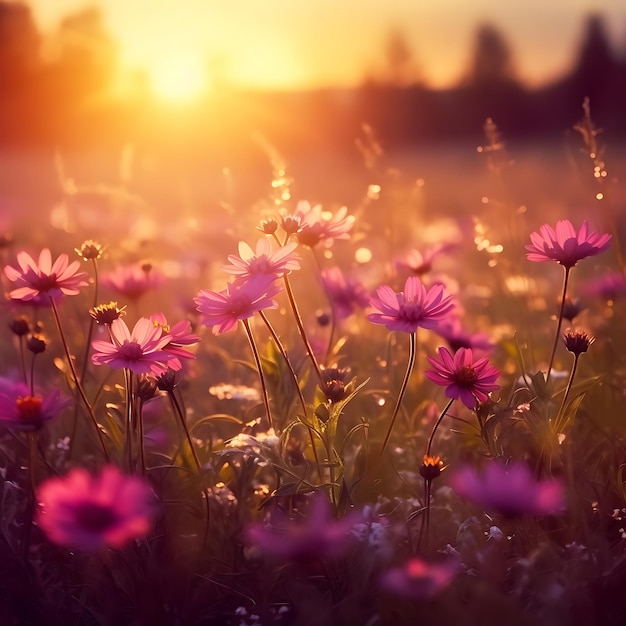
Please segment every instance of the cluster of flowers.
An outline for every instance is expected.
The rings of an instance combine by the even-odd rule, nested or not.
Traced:
[[[440,415],[428,441],[421,473],[427,486],[442,472],[443,462],[430,454],[435,432],[454,400],[476,413],[498,388],[501,372],[479,353],[485,338],[465,335],[453,313],[456,303],[443,284],[427,285],[420,277],[435,254],[410,260],[413,270],[399,293],[389,285],[380,285],[371,298],[360,284],[345,278],[339,269],[323,273],[322,282],[337,317],[349,316],[356,308],[369,305],[368,321],[410,335],[411,356],[379,455],[383,456],[414,365],[416,334],[420,328],[437,332],[449,340],[448,347],[440,347],[436,356],[428,356],[427,380],[444,389],[449,402]],[[343,209],[333,215],[301,202],[295,212],[260,224],[263,235],[254,248],[243,242],[222,269],[234,279],[221,291],[202,289],[194,300],[203,324],[217,335],[235,330],[241,322],[250,340],[265,400],[268,428],[273,426],[261,361],[248,320],[260,314],[288,362],[287,355],[263,311],[277,307],[277,296],[285,291],[313,367],[332,399],[342,400],[331,393],[341,374],[336,366],[320,364],[301,325],[289,281],[290,274],[300,269],[302,259],[298,252],[301,247],[313,248],[348,238],[355,220]],[[158,510],[154,487],[137,471],[136,450],[130,443],[122,470],[109,461],[95,475],[76,467],[66,475],[47,479],[35,488],[36,522],[52,542],[71,548],[94,551],[118,547],[148,534]],[[140,318],[130,329],[123,318],[125,311],[114,302],[91,309],[92,320],[108,332],[108,338],[91,341],[91,364],[125,371],[130,392],[127,397],[130,439],[144,436],[130,407],[140,381],[150,380],[163,391],[172,392],[171,373],[183,369],[185,361],[195,357],[191,348],[200,341],[187,320],[171,325],[162,313]],[[554,514],[564,509],[564,486],[556,479],[537,480],[524,463],[504,464],[494,460],[482,473],[468,466],[451,472],[450,485],[463,497],[488,510],[508,516]],[[285,517],[248,527],[247,540],[274,558],[300,560],[333,556],[346,546],[345,538],[363,521],[357,514],[334,520],[326,497],[316,496],[300,520]],[[58,305],[63,297],[76,295],[89,284],[86,273],[64,253],[53,262],[50,250],[43,249],[37,261],[24,251],[17,254],[17,267],[8,264],[3,273],[15,285],[8,295],[11,301],[51,307],[63,337]],[[24,372],[24,380],[17,382],[7,378],[0,380],[0,422],[8,428],[33,434],[71,403],[57,390],[44,395]],[[527,257],[533,262],[556,261],[568,272],[581,260],[600,253],[610,245],[611,236],[592,232],[586,221],[578,230],[566,219],[531,234]],[[383,585],[399,594],[428,596],[448,585],[458,569],[458,563],[431,564],[414,557],[398,568],[387,571]],[[565,336],[566,347],[577,356],[586,351],[593,338],[576,331]],[[141,294],[150,272],[145,269],[124,285],[129,299]],[[80,377],[67,346],[66,353],[77,392],[88,406]],[[98,258],[102,250],[91,242],[79,252],[86,259]],[[564,290],[556,337],[559,338],[566,297]],[[122,291],[123,279],[118,275],[109,280]],[[546,378],[550,377],[554,355],[553,351]]]

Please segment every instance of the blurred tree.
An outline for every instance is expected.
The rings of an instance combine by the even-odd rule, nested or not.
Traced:
[[[468,73],[465,82],[470,85],[484,85],[500,83],[517,83],[516,74],[511,51],[508,44],[502,34],[493,25],[483,24],[478,27],[476,34],[474,48]]]

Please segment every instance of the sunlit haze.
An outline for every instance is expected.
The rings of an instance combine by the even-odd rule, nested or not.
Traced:
[[[298,88],[354,85],[382,71],[385,65],[385,45],[392,29],[400,31],[410,45],[419,74],[432,87],[445,87],[460,79],[467,65],[476,25],[487,20],[500,29],[511,46],[519,77],[532,86],[548,81],[567,69],[582,32],[584,18],[592,12],[603,14],[610,35],[617,46],[626,41],[626,4],[615,0],[515,0],[511,2],[443,0],[437,3],[419,3],[414,0],[302,0],[232,0],[228,2],[198,0],[100,0],[105,24],[119,46],[123,67],[147,71],[155,91],[165,98],[195,96],[211,81],[265,88]],[[85,7],[84,0],[31,0],[36,20],[44,33],[53,30],[64,15]]]

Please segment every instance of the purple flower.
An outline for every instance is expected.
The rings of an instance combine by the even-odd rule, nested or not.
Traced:
[[[274,283],[275,275],[256,275],[242,282],[229,283],[226,290],[218,292],[202,289],[194,299],[198,310],[202,315],[202,323],[208,327],[212,327],[214,335],[221,334],[235,329],[239,321],[252,317],[254,313],[269,308],[277,308],[277,303],[273,298],[279,293],[280,287]]]
[[[481,475],[473,467],[466,466],[452,473],[449,479],[451,485],[460,496],[491,511],[497,512],[510,517],[516,517],[524,515],[547,515],[557,513],[563,510],[565,505],[564,489],[562,483],[555,479],[536,481],[526,463],[514,463],[509,466],[497,461],[489,463]]]
[[[276,249],[268,238],[263,237],[258,240],[255,251],[246,242],[240,242],[238,246],[239,255],[229,255],[228,260],[231,264],[222,266],[223,270],[240,278],[244,278],[256,275],[270,275],[276,278],[291,271],[300,269],[300,257],[295,251],[298,246],[297,242],[290,243]]]
[[[444,288],[442,284],[433,285],[428,291],[418,277],[412,276],[406,280],[403,292],[395,293],[390,286],[385,285],[378,288],[375,297],[370,300],[370,304],[380,312],[368,314],[369,321],[384,325],[390,330],[398,330],[411,333],[415,332],[418,327],[429,329],[435,328],[448,314],[455,306],[451,296],[444,295]]]
[[[247,540],[269,556],[282,560],[302,561],[310,561],[339,555],[345,551],[353,538],[349,533],[356,522],[356,515],[348,515],[338,521],[332,518],[330,504],[324,496],[316,494],[306,499],[309,503],[308,510],[298,518],[290,518],[280,510],[275,510],[268,524],[259,523],[250,525],[247,530]]]
[[[331,244],[336,239],[349,239],[349,234],[355,222],[355,217],[347,214],[347,208],[343,207],[335,214],[322,210],[321,205],[311,206],[309,202],[303,201],[298,203],[294,216],[283,216],[283,225],[286,226],[286,222],[297,224],[297,238],[300,243],[312,248],[321,243]],[[288,232],[292,229],[287,227]]]
[[[445,340],[453,351],[457,351],[461,348],[468,348],[476,352],[488,353],[493,351],[494,344],[486,333],[472,333],[464,328],[460,320],[456,317],[449,317],[435,327],[435,332]]]
[[[123,319],[119,318],[111,322],[110,329],[112,342],[97,340],[92,342],[92,362],[96,365],[108,365],[114,369],[128,369],[137,374],[151,373],[160,374],[166,371],[173,356],[164,349],[171,341],[171,336],[163,333],[163,328],[148,318],[140,318],[131,332]]]
[[[488,359],[484,357],[474,361],[474,357],[471,349],[461,348],[453,355],[442,346],[439,350],[439,360],[431,357],[427,357],[428,362],[433,366],[434,370],[424,372],[425,377],[438,385],[446,387],[446,397],[453,399],[460,399],[469,409],[474,409],[479,401],[484,401],[488,399],[488,394],[500,388],[495,382],[500,375],[500,371],[488,363]]]
[[[97,476],[91,476],[84,468],[75,468],[62,478],[56,477],[43,482],[37,491],[37,500],[40,506],[37,513],[37,523],[53,543],[69,548],[90,551],[98,551],[107,547],[118,548],[133,539],[143,537],[149,532],[155,512],[155,498],[149,484],[138,477],[125,476],[115,466],[105,466]]]
[[[69,262],[68,254],[61,254],[53,263],[50,250],[46,247],[41,252],[37,263],[28,253],[22,251],[17,255],[18,269],[8,265],[4,269],[5,274],[9,280],[16,283],[17,287],[8,294],[10,298],[16,300],[39,303],[46,297],[57,299],[65,295],[77,295],[80,291],[80,287],[87,286],[86,273],[78,271],[80,267],[80,261]]]
[[[339,267],[332,267],[321,271],[320,277],[323,287],[331,302],[336,316],[339,320],[347,318],[357,310],[366,307],[369,303],[369,297],[363,285],[355,279],[350,277],[346,277]]]
[[[589,296],[599,297],[605,300],[615,300],[626,295],[626,279],[621,271],[604,273],[585,282],[581,288],[582,292]]]
[[[427,562],[415,556],[403,566],[390,569],[381,577],[381,587],[390,592],[405,597],[417,599],[430,598],[438,594],[449,586],[459,570],[459,563],[455,560],[436,562]]]
[[[3,378],[0,381],[0,424],[21,431],[35,431],[40,429],[45,422],[55,417],[72,402],[70,398],[63,398],[59,390],[55,389],[48,394],[32,393],[30,389],[26,384]]]
[[[124,296],[132,301],[138,300],[143,295],[150,290],[161,286],[165,281],[165,276],[148,263],[144,263],[125,266],[120,266],[102,277],[102,283],[119,294]]]
[[[544,223],[539,232],[530,233],[531,244],[526,246],[527,258],[532,261],[542,262],[547,261],[555,261],[567,268],[573,267],[578,261],[591,256],[595,256],[609,247],[611,238],[611,234],[600,234],[589,230],[588,221],[584,221],[578,232],[569,220],[562,220],[557,222],[555,229]]]

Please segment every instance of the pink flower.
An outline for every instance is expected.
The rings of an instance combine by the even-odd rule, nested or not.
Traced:
[[[427,357],[428,362],[436,369],[424,373],[425,377],[438,385],[447,387],[445,393],[448,398],[459,399],[470,409],[474,409],[479,401],[484,401],[488,399],[488,394],[500,388],[495,382],[500,375],[500,371],[488,363],[488,359],[484,357],[474,361],[472,350],[468,348],[461,348],[453,355],[444,347],[439,347],[439,359]]]
[[[30,389],[26,384],[4,378],[0,380],[0,424],[21,431],[35,431],[40,429],[45,422],[55,417],[72,402],[71,399],[63,398],[59,390],[55,389],[48,394],[32,393]]]
[[[589,296],[598,297],[604,300],[615,300],[626,295],[626,280],[622,271],[606,272],[586,281],[582,286],[581,291]]]
[[[240,277],[248,277],[254,275],[270,275],[277,277],[294,270],[300,270],[299,255],[294,252],[298,245],[297,242],[292,242],[275,250],[268,238],[264,237],[257,240],[256,251],[244,242],[240,242],[238,246],[239,255],[228,255],[229,265],[222,266],[222,270]]]
[[[165,282],[165,278],[163,274],[147,263],[124,266],[119,266],[115,270],[103,275],[102,279],[102,283],[119,294],[124,296],[133,301],[138,299],[147,292],[160,286]]]
[[[279,293],[280,287],[274,283],[274,276],[258,275],[250,278],[244,282],[229,283],[226,290],[218,292],[202,289],[194,299],[198,310],[203,316],[202,323],[208,327],[212,327],[214,334],[226,333],[236,328],[238,321],[250,318],[256,312],[269,308],[277,308],[277,303],[273,298]]]
[[[200,337],[191,332],[191,323],[187,320],[183,320],[177,323],[173,327],[169,325],[165,316],[161,313],[150,315],[150,319],[155,326],[159,326],[164,334],[170,337],[170,341],[162,349],[171,356],[167,364],[172,370],[179,371],[182,367],[180,359],[196,359],[195,354],[186,349],[186,346],[192,346],[200,342]]]
[[[314,247],[322,242],[332,243],[334,239],[347,239],[355,221],[355,217],[347,214],[347,208],[343,207],[335,214],[322,210],[321,205],[311,206],[308,202],[304,201],[298,203],[295,213],[290,219],[298,221],[299,225],[297,236],[299,242],[305,246]]]
[[[453,248],[457,244],[451,243],[439,244],[426,249],[423,253],[415,249],[410,250],[403,256],[396,259],[395,264],[398,269],[407,270],[415,275],[421,275],[431,271],[434,259],[439,255]]]
[[[449,477],[450,484],[460,496],[487,509],[511,517],[526,515],[547,515],[557,513],[563,510],[565,505],[564,489],[562,483],[557,480],[536,481],[526,463],[514,463],[508,467],[500,462],[490,462],[481,475],[469,465],[455,472]]]
[[[406,279],[404,292],[396,293],[387,285],[379,287],[376,292],[377,296],[371,299],[370,304],[380,312],[368,314],[368,318],[371,322],[384,325],[390,330],[398,330],[411,333],[415,332],[418,327],[429,329],[435,328],[455,306],[452,301],[452,297],[444,295],[444,285],[437,284],[427,290],[418,277],[412,276]]]
[[[546,224],[541,227],[539,232],[530,233],[531,244],[526,246],[528,260],[540,262],[547,261],[555,261],[567,268],[573,267],[578,261],[591,256],[595,256],[609,247],[611,238],[611,234],[601,234],[589,231],[588,221],[584,221],[578,233],[569,220],[562,220],[557,222],[555,229]]]
[[[101,340],[92,341],[93,352],[91,361],[96,365],[106,364],[115,369],[126,368],[137,374],[148,373],[160,374],[167,370],[168,364],[172,357],[164,348],[171,342],[171,336],[163,333],[163,328],[148,318],[139,319],[131,332],[123,319],[119,318],[112,322],[110,327],[112,343]]]
[[[320,274],[320,279],[324,289],[330,300],[335,314],[339,320],[347,318],[357,310],[367,306],[369,302],[369,297],[366,290],[362,284],[354,278],[346,277],[339,267],[334,267],[327,269],[323,269]]]
[[[449,586],[459,570],[459,563],[455,560],[436,562],[427,562],[417,557],[413,557],[403,566],[390,569],[382,577],[381,584],[384,589],[398,595],[411,598],[420,599],[433,597]]]
[[[17,255],[18,269],[8,265],[3,269],[8,279],[16,283],[17,287],[8,294],[11,299],[39,303],[46,297],[57,299],[64,295],[77,295],[80,291],[80,287],[87,286],[86,273],[78,271],[80,267],[80,261],[69,262],[69,257],[65,254],[61,254],[53,264],[50,249],[44,248],[41,252],[37,263],[28,253],[22,251]]]
[[[323,495],[316,494],[308,499],[308,511],[294,519],[290,518],[280,510],[276,509],[269,524],[252,524],[247,529],[247,540],[268,555],[275,558],[302,562],[323,559],[339,555],[348,548],[353,537],[349,534],[357,519],[355,515],[347,515],[338,521],[333,519],[329,503]]]
[[[119,548],[131,540],[143,537],[149,532],[155,512],[155,499],[150,485],[138,477],[124,476],[115,466],[105,466],[98,476],[91,476],[84,468],[75,468],[62,478],[52,478],[41,484],[37,492],[37,499],[40,505],[37,515],[37,523],[53,543],[69,548],[95,552],[107,547]]]
[[[475,352],[481,352],[485,353],[493,351],[494,344],[486,333],[472,333],[465,329],[460,320],[456,317],[450,317],[443,321],[436,327],[435,332],[445,340],[454,352],[461,348],[467,348],[471,349]]]

